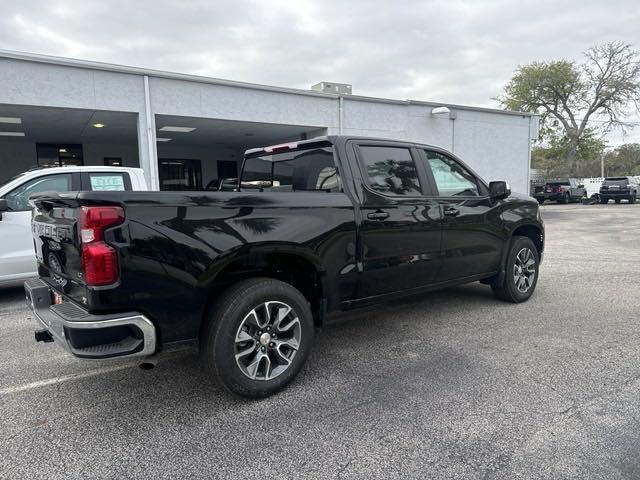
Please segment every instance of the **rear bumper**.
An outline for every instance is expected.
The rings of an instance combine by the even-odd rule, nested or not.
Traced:
[[[563,198],[564,194],[562,193],[536,193],[534,197],[538,200],[560,200]]]
[[[620,198],[625,199],[633,196],[632,192],[626,191],[607,191],[603,192],[601,191],[598,195],[602,198],[612,198],[610,199]]]
[[[38,278],[27,280],[24,285],[27,302],[33,313],[41,329],[48,331],[56,342],[73,355],[82,358],[100,359],[118,357],[149,356],[156,351],[157,336],[155,327],[149,319],[137,312],[102,315],[94,315],[72,302],[64,302],[60,304],[52,304],[51,290],[49,286]]]

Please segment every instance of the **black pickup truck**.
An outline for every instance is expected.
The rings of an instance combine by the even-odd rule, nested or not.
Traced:
[[[412,143],[366,138],[330,136],[250,150],[246,153],[236,191],[212,192],[86,192],[41,194],[31,198],[34,209],[32,228],[39,265],[39,278],[25,282],[26,296],[38,322],[37,341],[57,341],[71,353],[81,358],[149,357],[175,343],[196,340],[205,369],[227,390],[248,397],[266,396],[285,386],[297,375],[311,350],[315,330],[332,313],[477,280],[491,286],[497,297],[510,302],[525,302],[535,290],[544,244],[544,228],[535,199],[511,193],[505,182],[486,183],[455,156],[439,148]]]

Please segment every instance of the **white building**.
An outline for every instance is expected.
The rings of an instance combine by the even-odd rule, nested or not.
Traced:
[[[0,180],[33,167],[71,164],[141,166],[153,188],[201,188],[214,179],[234,176],[245,149],[326,134],[344,134],[416,141],[444,147],[462,158],[487,180],[507,180],[515,191],[528,192],[529,186],[531,141],[538,135],[538,118],[532,114],[410,100],[402,101],[352,95],[350,87],[323,82],[314,87],[321,90],[302,90],[253,84],[78,60],[6,51],[0,51]]]

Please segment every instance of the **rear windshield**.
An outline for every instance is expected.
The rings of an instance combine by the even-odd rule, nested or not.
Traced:
[[[624,177],[609,177],[605,179],[604,184],[605,185],[627,185],[628,183],[628,178]]]
[[[331,144],[327,143],[279,153],[253,156],[246,159],[241,178],[241,189],[245,190],[253,188],[271,191],[324,191],[331,192],[342,191],[337,167],[334,158],[334,150]]]
[[[546,185],[551,186],[557,186],[559,185],[566,186],[570,185],[570,182],[568,181],[556,181],[552,182],[547,182]]]

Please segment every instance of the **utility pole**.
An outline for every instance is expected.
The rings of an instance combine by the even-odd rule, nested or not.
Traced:
[[[602,152],[600,153],[601,167],[601,177],[604,178],[605,176],[604,156],[604,153]]]

